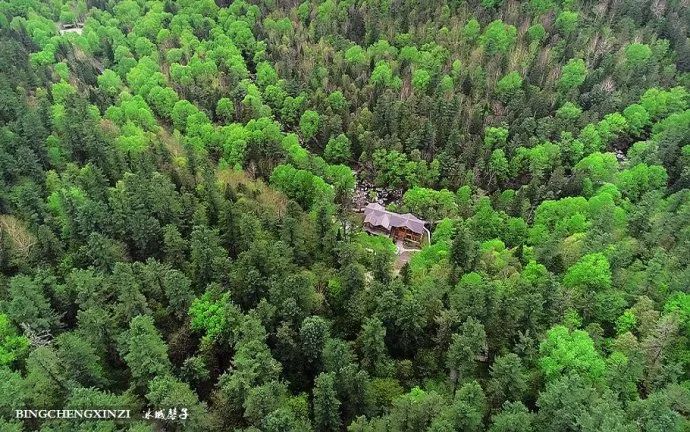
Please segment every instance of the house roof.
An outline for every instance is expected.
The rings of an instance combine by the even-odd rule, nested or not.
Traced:
[[[404,227],[415,233],[422,234],[424,233],[424,226],[426,222],[409,213],[404,214],[400,214],[388,211],[381,205],[377,203],[370,203],[364,208],[365,222],[375,226],[383,227],[384,229],[389,230],[393,227]]]

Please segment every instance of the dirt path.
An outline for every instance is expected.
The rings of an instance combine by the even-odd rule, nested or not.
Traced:
[[[394,264],[394,270],[395,274],[399,274],[400,271],[403,266],[410,261],[411,258],[414,253],[419,252],[419,249],[413,249],[405,248],[402,242],[398,241],[396,244],[396,258]]]
[[[405,264],[409,262],[414,252],[410,251],[406,251],[399,254],[397,255],[393,267],[394,273],[397,275]]]

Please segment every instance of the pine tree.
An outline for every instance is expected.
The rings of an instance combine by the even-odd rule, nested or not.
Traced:
[[[334,386],[334,375],[331,373],[321,373],[316,379],[314,384],[313,399],[314,424],[317,430],[336,432],[340,430],[341,421],[339,411],[341,403],[337,398]]]

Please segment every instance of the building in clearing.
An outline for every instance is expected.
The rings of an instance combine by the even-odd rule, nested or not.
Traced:
[[[83,31],[83,28],[84,24],[80,22],[81,23],[63,23],[58,25],[58,30],[60,35],[63,35],[69,33],[75,33],[81,35]]]
[[[425,226],[426,222],[409,213],[404,214],[400,214],[388,211],[381,205],[377,203],[369,203],[364,209],[364,230],[372,234],[383,235],[389,236],[395,241],[408,242],[418,246],[423,241],[425,233],[429,234]]]

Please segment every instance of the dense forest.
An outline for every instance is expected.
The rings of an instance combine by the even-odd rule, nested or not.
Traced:
[[[0,431],[18,431],[473,432],[583,431],[640,432],[690,431],[690,2],[680,0],[86,0],[7,0],[0,2]],[[386,191],[388,209],[428,219],[431,238],[403,264],[390,238],[365,234],[353,197],[360,183],[372,184],[367,199]],[[130,420],[16,419],[15,409],[132,409]],[[187,418],[144,419],[146,410],[184,411]]]

